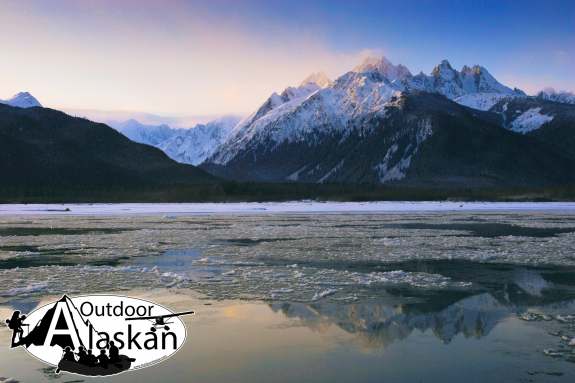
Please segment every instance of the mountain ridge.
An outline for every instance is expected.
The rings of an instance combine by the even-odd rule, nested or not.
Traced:
[[[226,164],[205,163],[200,166],[216,175],[242,180],[278,182],[284,181],[358,183],[381,183],[419,187],[475,187],[571,184],[575,181],[571,171],[575,166],[575,159],[556,154],[553,149],[531,137],[505,129],[496,124],[504,119],[496,113],[478,111],[458,104],[438,94],[419,90],[402,93],[389,99],[377,109],[348,121],[346,128],[328,131],[308,130],[301,140],[284,140],[279,143],[259,139],[247,150],[240,152]]]
[[[151,146],[133,142],[118,132],[104,124],[92,122],[86,119],[69,116],[62,112],[46,108],[20,108],[0,104],[0,180],[3,185],[143,185],[187,185],[210,182],[218,182],[217,178],[191,165],[183,165],[172,160],[161,151]]]

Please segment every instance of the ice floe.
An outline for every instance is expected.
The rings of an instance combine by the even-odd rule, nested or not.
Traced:
[[[339,292],[339,290],[337,289],[329,289],[331,290],[326,290],[322,292],[319,292],[315,293],[315,294],[311,300],[314,301],[316,301],[325,298],[326,296],[335,294]]]
[[[365,299],[381,296],[380,288],[395,287],[425,290],[473,290],[473,282],[452,279],[425,269],[425,262],[450,261],[508,264],[520,266],[553,265],[563,267],[575,267],[575,221],[572,210],[526,211],[453,212],[396,212],[392,214],[339,213],[331,214],[233,214],[200,216],[180,215],[167,219],[160,215],[78,215],[0,216],[0,263],[22,267],[0,271],[1,278],[11,281],[8,287],[2,287],[4,295],[19,296],[38,295],[67,290],[82,292],[123,290],[128,286],[179,288],[187,286],[212,298],[267,300],[272,293],[284,300],[310,301],[321,291],[339,289],[338,293],[326,299],[346,302],[345,297]],[[531,269],[518,269],[508,276],[520,292],[540,299],[554,284]],[[422,262],[420,271],[395,269],[392,264]],[[62,269],[84,276],[89,283],[65,274]],[[365,293],[357,294],[355,289],[365,289]],[[272,292],[288,288],[291,292]]]
[[[38,267],[9,269],[0,271],[0,278],[3,283],[0,292],[0,297],[11,297],[26,298],[35,296],[77,293],[99,293],[128,290],[143,288],[172,287],[176,286],[188,287],[187,277],[170,273],[161,273],[157,268],[147,269],[136,267],[123,266],[119,267],[105,266],[44,266]]]
[[[547,348],[549,349],[544,349],[543,351],[546,355],[554,357],[561,356],[565,355],[563,354],[565,353],[560,352],[556,349],[552,348]]]

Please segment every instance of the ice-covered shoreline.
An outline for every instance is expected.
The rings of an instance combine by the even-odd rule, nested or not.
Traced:
[[[377,213],[410,212],[474,211],[539,211],[552,210],[575,211],[575,202],[474,202],[470,203],[452,202],[367,202],[363,203],[347,202],[332,202],[299,201],[295,202],[239,203],[175,203],[171,204],[149,203],[93,204],[6,204],[0,205],[0,216],[21,215],[122,215],[145,214],[180,214],[199,215],[234,214],[327,213]]]

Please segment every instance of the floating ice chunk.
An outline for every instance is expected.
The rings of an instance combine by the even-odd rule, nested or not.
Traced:
[[[562,356],[565,355],[557,350],[558,349],[551,348],[547,349],[544,349],[543,351],[546,355],[555,357],[558,356]]]
[[[292,293],[293,291],[293,289],[287,288],[283,288],[279,289],[271,290],[270,293]]]
[[[296,264],[292,264],[294,265],[288,265],[285,267],[290,268],[296,268],[299,266]]]
[[[565,323],[569,323],[575,319],[575,316],[569,315],[557,315],[556,318],[557,320]]]
[[[32,293],[45,291],[50,289],[51,285],[47,282],[27,281],[27,285],[24,287],[11,288],[6,290],[0,291],[0,296],[5,297],[15,296],[19,295],[20,296],[27,296]]]
[[[552,317],[545,314],[543,314],[540,316],[543,320],[548,321],[549,321],[553,319]]]
[[[324,275],[337,274],[337,271],[333,269],[329,270],[321,270],[316,273],[319,275]]]
[[[524,313],[520,318],[526,321],[533,321],[537,320],[537,316],[531,313]]]
[[[574,338],[570,340],[568,344],[570,346],[575,346],[575,338]]]
[[[18,382],[16,380],[12,378],[8,378],[6,377],[0,376],[0,383],[14,383]]]
[[[347,297],[343,297],[334,299],[336,301],[352,301],[359,300],[359,298],[355,296],[345,296]]]
[[[329,295],[335,294],[336,293],[340,291],[336,289],[331,289],[320,293],[315,293],[314,298],[313,296],[312,301],[316,301],[324,298]]]
[[[175,274],[163,277],[157,268],[146,271],[142,268],[131,266],[114,267],[110,266],[85,266],[45,266],[6,270],[0,272],[4,279],[3,290],[0,290],[0,296],[15,296],[21,297],[39,296],[49,294],[92,292],[102,292],[117,291],[135,288],[157,288],[176,281],[181,288],[183,283],[187,282],[186,278]],[[70,290],[71,285],[76,289]],[[17,278],[10,278],[12,276]]]

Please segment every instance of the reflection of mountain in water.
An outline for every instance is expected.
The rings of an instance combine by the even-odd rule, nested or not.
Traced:
[[[385,347],[394,341],[406,339],[414,330],[424,331],[431,330],[441,342],[448,344],[456,336],[460,334],[467,338],[480,338],[489,334],[499,321],[508,316],[533,308],[544,310],[564,309],[573,305],[575,294],[575,269],[554,266],[528,267],[519,267],[503,264],[440,260],[423,262],[410,262],[388,265],[389,269],[436,273],[450,278],[455,281],[471,281],[475,287],[467,291],[455,290],[426,290],[372,285],[368,289],[377,296],[386,296],[401,304],[369,302],[344,305],[330,301],[310,303],[274,303],[269,306],[275,313],[280,311],[290,318],[299,318],[303,324],[315,330],[324,332],[332,323],[363,340],[367,345]]]
[[[406,309],[409,305],[354,304],[350,305],[330,304],[280,303],[270,304],[270,308],[275,312],[282,311],[288,318],[298,318],[307,326],[315,330],[325,331],[329,325],[333,323],[347,332],[354,334],[369,346],[385,347],[394,341],[406,339],[415,329],[424,332],[431,329],[440,341],[447,344],[458,334],[462,334],[467,338],[473,337],[478,338],[485,336],[494,328],[499,321],[510,314],[509,308],[503,305],[488,293],[484,293],[463,299],[443,310],[420,314],[412,314]]]

